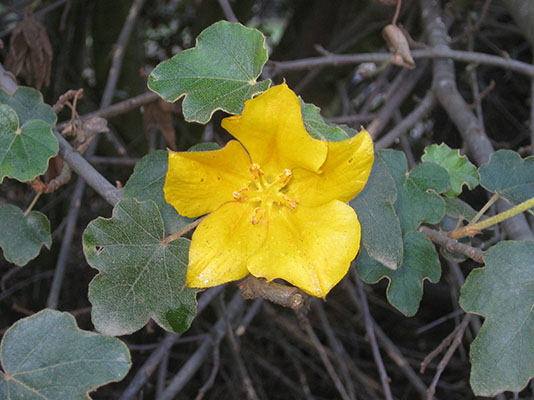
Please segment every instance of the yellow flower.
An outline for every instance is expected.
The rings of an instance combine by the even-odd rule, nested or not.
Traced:
[[[370,172],[374,157],[372,140],[366,130],[342,142],[328,142],[314,139],[305,131],[299,99],[285,84],[281,84],[246,102],[243,114],[223,119],[222,126],[240,141],[232,140],[221,150],[201,152],[169,152],[169,165],[164,188],[165,198],[182,216],[195,217],[210,213],[200,224],[192,237],[187,275],[187,286],[204,288],[243,278],[249,273],[270,280],[281,278],[314,296],[323,297],[345,276],[360,247],[360,226],[356,213],[347,203],[364,188]]]

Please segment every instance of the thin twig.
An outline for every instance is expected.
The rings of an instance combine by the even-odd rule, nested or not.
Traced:
[[[238,20],[231,7],[228,1],[229,0],[218,0],[219,4],[221,7],[225,16],[226,20],[230,22],[238,22]]]
[[[251,275],[247,275],[239,284],[239,286],[242,291],[242,297],[246,299],[251,299],[264,298],[276,304],[296,310],[298,310],[304,306],[308,298],[306,294],[296,287],[282,285],[274,282],[268,282],[262,278],[257,278]]]
[[[482,53],[457,50],[446,48],[436,47],[432,48],[413,50],[411,54],[414,59],[451,59],[459,62],[485,64],[494,66],[520,73],[530,77],[534,77],[534,65],[512,59]],[[272,68],[270,72],[272,76],[281,75],[290,71],[295,71],[327,66],[335,66],[352,65],[367,62],[386,62],[391,58],[391,53],[361,53],[342,55],[336,54],[326,57],[312,57],[298,60],[286,61],[271,61],[267,64]]]
[[[486,0],[481,10],[480,15],[475,25],[471,25],[466,28],[464,32],[451,40],[451,44],[453,44],[465,40],[470,34],[475,32],[479,30],[484,20],[487,13],[492,0]]]
[[[158,400],[174,400],[176,396],[200,367],[209,354],[213,344],[216,344],[222,340],[226,334],[226,327],[225,318],[223,315],[214,325],[212,331],[212,336],[203,341],[202,343],[186,362],[182,366],[172,379]],[[235,293],[227,308],[227,318],[233,319],[239,310],[244,306],[244,302],[238,293]]]
[[[373,354],[379,373],[385,398],[389,400],[393,399],[390,387],[389,385],[390,379],[385,368],[376,339],[374,325],[374,321],[370,313],[362,282],[355,272],[355,279],[361,303],[364,316],[366,330],[371,346]]]
[[[399,16],[402,3],[402,0],[397,0],[397,4],[394,16],[392,21],[392,25],[396,25]]]
[[[202,400],[205,394],[213,385],[216,377],[219,370],[220,364],[220,343],[218,343],[214,346],[213,353],[213,365],[210,374],[208,378],[204,384],[200,389],[194,400]]]
[[[326,352],[324,347],[315,333],[311,325],[307,321],[302,325],[304,325],[304,329],[313,343],[318,354],[334,384],[338,392],[343,400],[351,400],[344,386],[336,372]]]
[[[429,228],[425,226],[421,226],[418,231],[422,232],[427,238],[440,245],[450,252],[455,253],[459,253],[464,255],[482,264],[484,263],[483,255],[483,251],[478,248],[472,247],[460,242],[457,240],[450,237],[445,233]]]
[[[177,340],[179,339],[180,335],[175,333],[167,333],[165,337],[158,347],[148,358],[138,371],[118,400],[130,400],[134,399],[137,393],[144,385],[156,369],[163,358],[170,350]],[[223,289],[224,285],[223,285],[208,290],[199,298],[196,316],[197,318],[200,314],[207,306]]]
[[[440,377],[458,346],[461,344],[464,333],[469,323],[471,318],[471,314],[467,314],[463,319],[461,325],[460,323],[459,328],[451,345],[442,359],[439,364],[432,382],[428,389],[427,396],[427,400],[432,400],[434,397],[436,387]]]
[[[195,228],[205,219],[205,217],[201,217],[186,226],[177,232],[174,233],[166,237],[162,242],[163,246],[181,237]]]

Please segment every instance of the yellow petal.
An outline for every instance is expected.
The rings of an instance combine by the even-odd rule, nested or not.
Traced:
[[[249,153],[253,162],[259,164],[266,173],[277,173],[286,168],[290,169],[300,167],[317,171],[325,161],[327,152],[327,142],[313,139],[306,131],[302,119],[300,102],[294,92],[284,84],[274,86],[257,97],[245,102],[243,114],[222,119],[222,126],[243,144]]]
[[[321,169],[321,173],[317,173],[303,169],[293,169],[293,178],[288,187],[288,196],[295,199],[302,205],[312,207],[327,203],[335,199],[344,202],[348,202],[358,194],[364,187],[369,177],[374,159],[373,143],[368,132],[364,130],[350,139],[338,142],[328,142],[328,153],[327,158]]]
[[[230,201],[234,201],[233,193],[247,186],[250,176],[249,172],[250,158],[240,143],[236,141],[230,141],[225,147],[219,150],[200,152],[177,152],[169,151],[168,170],[164,187],[165,200],[175,208],[179,214],[188,217],[196,217],[218,209],[223,204]]]
[[[198,227],[193,235],[189,255],[189,264],[187,274],[187,286],[198,288],[215,286],[227,282],[240,279],[247,275],[246,260],[263,244],[267,230],[265,224],[252,224],[251,220],[254,212],[254,207],[249,203],[232,202],[224,205],[216,211],[209,215]]]
[[[269,229],[267,237],[258,252],[248,259],[247,266],[249,271],[256,277],[263,277],[270,281],[276,278],[281,278],[300,288],[311,295],[324,298],[330,290],[334,286],[341,280],[348,271],[351,262],[358,253],[360,242],[360,225],[355,212],[351,207],[341,201],[333,201],[319,207],[306,207],[298,206],[293,212],[285,207],[273,209],[269,223]]]

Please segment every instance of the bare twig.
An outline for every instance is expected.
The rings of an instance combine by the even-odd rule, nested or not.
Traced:
[[[427,400],[432,400],[434,397],[435,390],[440,377],[458,346],[461,344],[464,333],[469,323],[471,318],[471,314],[467,314],[463,319],[461,324],[460,324],[453,341],[443,358],[438,365],[436,373],[431,384],[428,389],[427,396]]]
[[[433,61],[433,79],[432,88],[438,100],[458,129],[463,139],[477,163],[481,165],[487,162],[494,149],[478,119],[470,110],[468,105],[459,92],[456,86],[454,64],[447,60],[438,60]],[[420,6],[422,11],[423,21],[432,47],[444,52],[453,51],[448,48],[448,34],[447,29],[440,16],[441,7],[437,0],[420,0]],[[526,239],[534,239],[534,236],[524,216],[517,216],[507,220],[503,224],[509,238],[517,240]],[[498,211],[504,211],[510,208],[508,204],[501,199],[497,203]],[[503,58],[496,57],[503,61]],[[482,56],[481,60],[486,58]]]
[[[261,278],[256,278],[251,275],[247,275],[239,284],[239,286],[242,291],[242,298],[249,299],[264,298],[276,304],[296,310],[302,308],[305,304],[308,296],[298,288],[279,284],[274,282],[268,282]]]
[[[220,346],[218,342],[214,347],[213,352],[213,365],[210,374],[208,378],[204,384],[200,389],[194,400],[202,400],[205,394],[213,385],[216,377],[219,370],[220,364]]]
[[[143,386],[153,373],[163,358],[170,350],[174,343],[179,339],[180,335],[175,333],[168,333],[158,347],[148,358],[141,367],[120,397],[119,400],[130,400],[134,399],[137,393]],[[200,298],[198,302],[197,313],[197,317],[217,295],[221,292],[224,287],[223,285],[207,290]]]
[[[393,399],[390,387],[389,385],[390,379],[387,374],[387,372],[383,363],[379,348],[376,339],[374,325],[374,321],[369,311],[367,300],[362,283],[359,277],[355,272],[354,275],[359,295],[364,316],[366,331],[371,345],[373,356],[379,372],[380,377],[385,398],[389,400]],[[354,268],[351,270],[355,271]]]
[[[450,252],[455,253],[460,253],[482,264],[484,263],[483,255],[483,251],[481,249],[469,246],[465,244],[459,242],[453,238],[449,237],[445,233],[432,229],[425,226],[420,226],[419,231],[421,232],[428,238],[434,242],[442,246]]]
[[[177,232],[174,233],[166,237],[161,243],[165,245],[181,237],[198,226],[205,218],[206,217],[201,217],[191,223],[187,225]]]
[[[238,20],[231,7],[228,1],[229,0],[218,0],[219,4],[221,7],[225,16],[226,20],[230,22],[238,22]]]
[[[530,77],[534,77],[534,65],[511,59],[487,54],[483,53],[455,50],[448,48],[437,47],[432,48],[413,50],[411,53],[414,59],[450,59],[461,62],[470,63],[486,64],[520,73]],[[287,61],[270,61],[268,65],[272,68],[271,72],[272,76],[281,75],[287,72],[301,70],[309,69],[317,67],[351,65],[367,62],[387,62],[392,55],[389,53],[361,53],[359,54],[333,55],[326,57],[314,57],[297,60]]]
[[[469,24],[469,25],[464,32],[451,40],[451,43],[455,43],[460,42],[466,39],[470,35],[475,32],[479,30],[484,20],[492,0],[486,0],[481,10],[480,15],[477,21],[474,25]]]
[[[315,333],[315,332],[307,320],[304,324],[304,329],[313,343],[315,348],[318,353],[321,360],[332,380],[338,392],[343,400],[351,400],[344,386],[336,372],[326,352],[324,347]]]
[[[158,400],[172,400],[181,390],[200,367],[209,354],[213,343],[216,344],[222,340],[226,334],[226,325],[225,318],[233,318],[237,313],[244,306],[244,302],[237,292],[233,297],[227,308],[227,316],[222,316],[215,324],[212,330],[212,337],[205,340],[202,343],[186,362],[182,366],[182,367],[172,379]]]

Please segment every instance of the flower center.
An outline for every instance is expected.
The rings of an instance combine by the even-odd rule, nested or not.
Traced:
[[[286,206],[293,211],[299,203],[295,200],[291,199],[283,193],[283,190],[289,182],[292,176],[291,169],[285,169],[277,178],[273,179],[266,177],[258,164],[252,163],[249,168],[252,178],[247,187],[233,193],[233,197],[238,201],[248,201],[255,205],[254,213],[251,220],[252,224],[258,224],[264,218],[268,218],[273,207]]]

